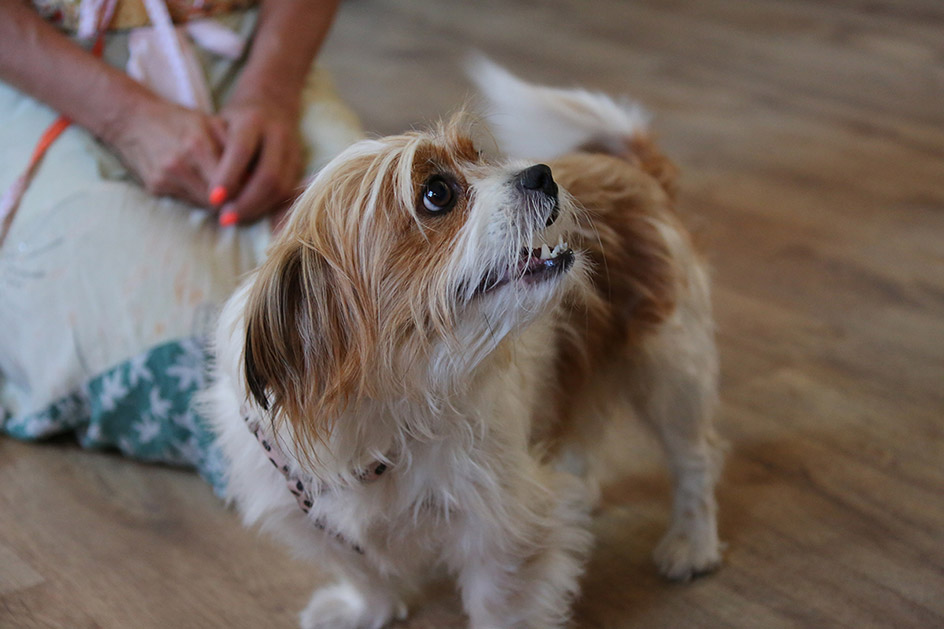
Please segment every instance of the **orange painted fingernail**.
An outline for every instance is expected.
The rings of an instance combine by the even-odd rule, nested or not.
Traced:
[[[238,214],[234,211],[230,210],[221,214],[219,217],[219,224],[224,227],[232,226],[237,223],[238,219]]]
[[[214,206],[220,205],[226,201],[228,194],[226,189],[222,186],[216,186],[211,192],[209,198],[210,203]]]

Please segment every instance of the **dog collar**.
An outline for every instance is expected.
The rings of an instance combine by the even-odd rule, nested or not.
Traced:
[[[329,486],[313,478],[307,479],[293,469],[289,459],[279,445],[277,440],[266,430],[261,420],[254,418],[244,409],[242,415],[247,426],[266,453],[268,459],[284,478],[288,489],[295,498],[300,509],[308,516],[316,497],[325,493]],[[360,483],[370,483],[377,480],[389,469],[387,464],[375,460],[354,475]],[[363,549],[357,544],[345,538],[338,532],[332,531],[323,517],[312,520],[314,527],[330,534],[359,554],[363,554]]]

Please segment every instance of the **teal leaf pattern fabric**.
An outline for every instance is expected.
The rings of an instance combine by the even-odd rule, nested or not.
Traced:
[[[143,461],[195,468],[213,487],[218,495],[225,495],[225,478],[222,454],[207,423],[194,406],[194,395],[207,384],[210,360],[205,342],[197,338],[187,338],[160,345],[112,368],[89,381],[82,387],[39,412],[0,420],[2,432],[17,439],[35,441],[73,432],[82,448],[117,449],[125,455]]]

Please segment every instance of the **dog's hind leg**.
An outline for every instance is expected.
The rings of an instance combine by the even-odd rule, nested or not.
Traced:
[[[673,315],[641,343],[640,351],[632,358],[630,399],[639,414],[655,431],[661,440],[673,478],[674,493],[670,528],[655,550],[654,557],[660,572],[670,579],[685,580],[717,568],[721,561],[721,549],[717,529],[717,507],[714,491],[722,466],[723,446],[714,428],[712,416],[717,404],[718,362],[706,272],[697,261],[690,257],[688,280]]]

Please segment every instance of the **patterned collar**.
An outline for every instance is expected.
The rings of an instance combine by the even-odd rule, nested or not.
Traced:
[[[308,481],[292,469],[287,456],[278,444],[277,440],[270,435],[264,426],[262,420],[253,417],[243,408],[242,416],[249,429],[265,451],[270,462],[285,478],[288,490],[293,494],[300,509],[308,515],[316,497],[325,493],[329,487],[315,479]],[[359,482],[365,484],[375,481],[388,470],[387,464],[376,460],[355,474]],[[338,532],[332,531],[322,516],[312,521],[314,527],[330,534],[343,544],[360,554],[364,552],[359,545],[347,539]]]

